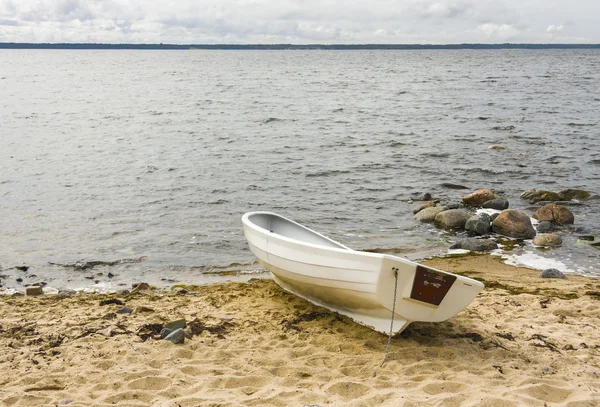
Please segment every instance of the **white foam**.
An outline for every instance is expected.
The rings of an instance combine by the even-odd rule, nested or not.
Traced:
[[[490,215],[490,216],[497,213],[499,213],[502,211],[490,208],[481,208],[476,210],[476,214],[478,215],[482,213],[484,213]]]
[[[552,268],[559,270],[566,273],[575,273],[566,264],[558,260],[544,257],[534,253],[529,253],[525,253],[508,255],[504,256],[505,262],[507,264],[515,266],[522,266],[542,270]]]
[[[449,255],[458,254],[465,254],[470,252],[469,250],[461,249],[448,249],[448,253]]]

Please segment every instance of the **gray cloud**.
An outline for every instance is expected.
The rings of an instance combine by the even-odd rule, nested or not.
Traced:
[[[554,2],[551,8],[544,0],[375,0],[369,2],[348,0],[343,3],[331,0],[148,0],[144,2],[129,0],[0,0],[0,41],[9,42],[24,41],[109,42],[232,43],[433,43],[470,42],[600,42],[600,28],[595,19],[600,12],[600,3],[595,0],[574,0],[567,4]]]

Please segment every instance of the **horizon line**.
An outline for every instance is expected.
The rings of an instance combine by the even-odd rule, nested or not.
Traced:
[[[61,49],[103,49],[170,49],[175,50],[198,49],[307,49],[329,49],[333,50],[348,49],[504,49],[593,49],[600,48],[600,43],[513,43],[509,42],[499,43],[457,43],[435,44],[402,44],[390,43],[386,44],[372,43],[354,43],[350,44],[318,43],[293,44],[289,43],[263,43],[259,44],[247,43],[236,43],[220,44],[202,43],[196,44],[192,43],[184,44],[162,43],[113,43],[91,42],[0,42],[0,49]]]

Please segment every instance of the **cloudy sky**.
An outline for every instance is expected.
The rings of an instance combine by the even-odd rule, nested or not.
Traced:
[[[297,44],[320,43],[430,43],[435,44],[468,42],[485,43],[517,42],[538,43],[600,43],[600,0],[594,0],[298,0],[0,0],[0,42],[96,42],[119,43],[292,43]]]

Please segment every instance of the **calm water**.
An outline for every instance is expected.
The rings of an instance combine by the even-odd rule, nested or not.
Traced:
[[[294,219],[356,249],[395,248],[399,254],[414,259],[445,252],[455,236],[414,222],[408,201],[418,193],[429,192],[446,202],[458,202],[465,192],[440,187],[443,182],[504,190],[512,208],[525,209],[530,205],[518,198],[523,190],[536,187],[557,191],[570,186],[600,193],[600,50],[538,51],[109,51],[1,50],[0,55],[0,257],[4,287],[18,287],[17,276],[27,282],[43,280],[56,287],[104,287],[141,280],[171,285],[176,282],[207,282],[223,269],[256,270],[242,234],[240,215],[249,210],[272,210]],[[575,238],[580,233],[600,234],[599,199],[593,199],[572,208],[579,229],[566,233],[563,248],[543,252],[527,244],[515,252],[543,267],[547,263],[569,271],[600,275],[598,250]],[[141,262],[78,271],[48,264],[142,258]],[[506,150],[490,151],[487,146],[501,144]],[[21,265],[32,266],[26,273],[12,268]]]

